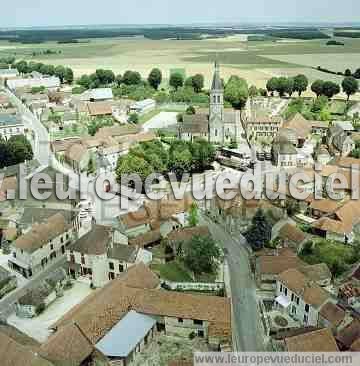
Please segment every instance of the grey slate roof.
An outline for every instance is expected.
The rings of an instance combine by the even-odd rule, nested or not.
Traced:
[[[126,245],[122,245],[118,244],[120,245],[114,245],[114,247],[109,249],[108,252],[108,258],[126,262],[129,263],[134,263],[136,259],[137,255],[139,249],[137,247],[133,246]]]
[[[215,62],[215,72],[213,78],[212,85],[211,89],[214,90],[223,90],[223,83],[221,79],[220,74],[219,66],[218,62]]]
[[[146,335],[152,328],[156,324],[156,320],[149,316],[148,315],[140,314],[132,310],[128,313],[97,343],[95,347],[106,356],[111,357],[118,357],[125,358],[134,350],[136,346]]]

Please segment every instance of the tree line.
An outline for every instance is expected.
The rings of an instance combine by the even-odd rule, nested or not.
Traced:
[[[71,68],[60,65],[56,66],[49,64],[44,64],[40,62],[36,62],[32,61],[28,62],[24,60],[20,60],[12,65],[17,69],[20,74],[27,74],[35,71],[40,73],[44,75],[56,76],[60,79],[61,83],[65,82],[71,84],[74,79],[74,73]]]
[[[170,147],[165,147],[163,143],[159,141],[143,142],[130,149],[129,153],[125,156],[121,156],[118,160],[116,174],[120,183],[121,175],[134,173],[139,175],[144,181],[151,173],[157,173],[164,174],[168,172],[174,172],[177,177],[181,177],[184,173],[202,172],[215,160],[215,151],[213,146],[207,141],[202,139],[198,139],[193,142],[187,142],[177,139],[170,142]]]

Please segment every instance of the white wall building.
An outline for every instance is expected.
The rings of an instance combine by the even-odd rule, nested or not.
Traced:
[[[21,118],[17,115],[8,114],[4,113],[3,115],[1,112],[0,117],[0,137],[1,137],[6,140],[10,139],[12,136],[23,135],[25,131],[25,127]]]

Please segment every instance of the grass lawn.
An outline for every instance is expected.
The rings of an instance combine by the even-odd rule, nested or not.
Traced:
[[[343,244],[338,242],[320,239],[316,240],[313,240],[313,249],[309,252],[304,253],[303,251],[300,255],[300,258],[307,263],[310,264],[326,263],[330,269],[334,276],[338,276],[342,274],[347,268],[349,266],[355,263],[359,258],[358,248]]]
[[[71,129],[65,129],[62,131],[50,133],[50,136],[51,140],[64,139],[64,138],[77,137],[87,136],[88,135],[88,131],[87,128],[83,127],[84,128],[79,128],[75,131],[74,131]]]
[[[341,115],[345,114],[346,108],[346,101],[334,100],[332,101],[331,101],[329,110],[331,114]]]
[[[143,124],[145,123],[160,113],[161,111],[161,110],[157,108],[144,114],[139,116],[139,124]]]
[[[187,269],[180,263],[176,261],[173,261],[165,264],[159,264],[153,265],[152,264],[151,269],[160,274],[161,278],[162,278],[169,281],[178,282],[191,282],[193,281]]]

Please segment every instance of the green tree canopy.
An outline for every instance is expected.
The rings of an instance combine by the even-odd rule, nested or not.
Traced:
[[[57,76],[60,80],[62,84],[63,82],[65,77],[66,71],[65,67],[60,65],[58,66],[56,66],[54,72],[55,72],[55,76]]]
[[[276,90],[277,90],[278,84],[278,79],[277,77],[273,77],[267,81],[266,87],[267,91],[273,95]]]
[[[294,91],[298,93],[298,94],[300,98],[301,94],[307,90],[309,82],[307,77],[305,75],[301,74],[298,75],[294,77]]]
[[[318,97],[323,94],[324,82],[323,80],[317,80],[313,82],[311,86],[311,89],[316,95]]]
[[[245,106],[249,95],[248,86],[246,80],[233,75],[230,78],[225,88],[224,94],[225,100],[231,104],[234,109],[242,110]]]
[[[184,85],[184,76],[180,73],[176,72],[170,75],[169,85],[175,89],[176,90],[177,90]]]
[[[265,244],[271,241],[272,226],[262,209],[259,209],[253,218],[251,227],[248,231],[245,236],[248,242],[254,250],[259,250],[263,248]]]
[[[133,154],[129,154],[119,158],[117,165],[116,171],[116,175],[119,182],[121,181],[121,176],[125,174],[138,174],[143,181],[151,174],[154,172],[153,167],[144,159],[137,156]]]
[[[323,94],[329,98],[330,99],[334,96],[340,92],[340,87],[337,83],[330,81],[325,81],[323,85]]]
[[[205,237],[195,236],[183,247],[184,253],[184,262],[186,266],[196,274],[207,273],[215,273],[218,267],[218,263],[221,256],[221,252],[216,243],[211,237]]]
[[[359,82],[354,77],[350,76],[345,78],[344,79],[342,82],[342,87],[343,91],[347,96],[349,101],[351,95],[355,94],[358,91],[359,87]]]
[[[142,81],[140,73],[133,71],[129,70],[125,72],[123,76],[122,82],[127,85],[139,85],[141,82]]]
[[[192,87],[193,87],[195,92],[198,93],[200,93],[204,87],[204,76],[201,74],[197,74],[192,77]]]
[[[160,85],[162,81],[162,75],[161,71],[157,68],[153,68],[148,77],[148,82],[150,86],[156,90],[157,90]]]

